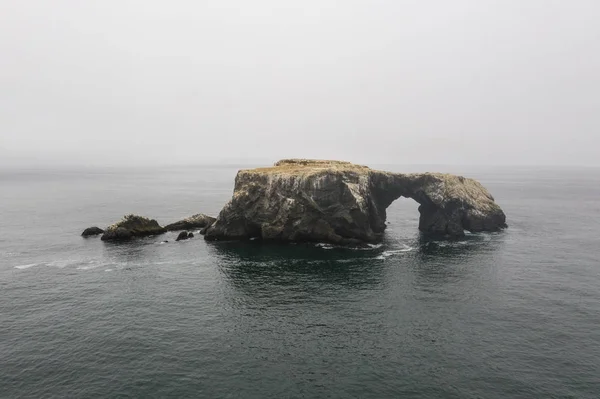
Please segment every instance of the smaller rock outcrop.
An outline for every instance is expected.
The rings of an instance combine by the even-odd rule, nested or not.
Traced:
[[[94,226],[95,227],[90,227],[85,229],[82,233],[81,236],[84,237],[94,236],[99,235],[104,233],[104,229],[103,231],[101,228]]]
[[[104,241],[119,241],[128,240],[134,237],[142,237],[160,234],[167,232],[165,228],[160,226],[156,220],[134,215],[127,215],[120,221],[108,227],[101,239]]]
[[[179,241],[189,239],[194,237],[193,233],[185,231],[181,231],[176,239],[176,241]]]
[[[171,224],[169,224],[164,228],[168,231],[189,230],[191,229],[204,228],[209,226],[217,219],[200,213],[189,217]]]

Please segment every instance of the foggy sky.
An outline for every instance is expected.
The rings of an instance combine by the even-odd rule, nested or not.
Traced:
[[[0,166],[52,163],[98,165],[273,161],[285,157],[333,158],[365,163],[436,164],[600,165],[600,2],[596,0],[413,0],[304,0],[300,1],[268,0],[160,1],[0,0]]]

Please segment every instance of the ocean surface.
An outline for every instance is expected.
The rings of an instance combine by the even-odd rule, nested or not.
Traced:
[[[564,398],[600,398],[600,169],[576,169],[379,166],[394,171],[444,171],[476,178],[486,186],[506,212],[509,228],[499,234],[470,234],[456,241],[429,240],[419,236],[417,203],[409,199],[398,199],[388,210],[389,226],[383,243],[366,249],[351,249],[322,244],[268,245],[257,242],[205,242],[200,235],[189,241],[174,242],[175,232],[117,245],[79,236],[84,228],[95,225],[104,227],[131,212],[151,217],[165,224],[199,212],[216,215],[231,195],[238,165],[143,169],[1,170],[0,178],[0,398]]]

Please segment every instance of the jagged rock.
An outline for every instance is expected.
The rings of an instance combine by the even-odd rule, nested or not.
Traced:
[[[211,225],[216,219],[212,217],[208,216],[204,214],[197,214],[174,223],[165,226],[165,229],[169,231],[188,230],[198,228],[203,228]]]
[[[189,232],[188,235],[188,239],[191,238],[195,237],[193,236],[195,235],[191,232]]]
[[[422,232],[450,236],[463,236],[465,231],[496,231],[506,226],[504,213],[486,189],[475,180],[454,175],[435,173],[403,174],[373,170],[367,167],[339,161],[283,160],[271,167],[239,171],[236,177],[233,197],[220,213],[217,219],[205,232],[205,240],[261,238],[265,240],[288,241],[316,241],[349,244],[378,241],[386,228],[386,209],[392,202],[400,197],[412,198],[420,204],[419,209],[420,215],[419,228]]]
[[[82,233],[81,236],[86,237],[98,235],[104,233],[104,230],[103,230],[98,227],[94,226],[95,227],[90,227],[85,229]]]
[[[185,239],[191,238],[190,235],[192,233],[188,233],[187,231],[181,231],[176,239],[176,241],[187,240]],[[193,233],[192,236],[193,238]]]
[[[107,241],[118,241],[127,240],[136,237],[141,237],[160,234],[166,232],[165,228],[161,227],[156,220],[146,218],[141,216],[133,215],[127,215],[120,221],[108,227],[101,239]]]
[[[104,241],[122,241],[131,239],[133,236],[132,232],[128,229],[123,227],[118,227],[107,232],[100,238]]]

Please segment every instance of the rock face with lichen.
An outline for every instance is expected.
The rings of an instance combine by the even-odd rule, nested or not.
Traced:
[[[208,216],[204,214],[197,214],[174,223],[165,226],[165,229],[169,231],[188,230],[198,228],[203,228],[208,226],[212,224],[216,220],[214,217]]]
[[[104,241],[121,241],[128,240],[134,237],[142,237],[160,234],[166,232],[166,229],[160,226],[156,220],[134,215],[127,215],[120,221],[108,227],[101,238]]]
[[[264,240],[283,241],[314,241],[347,244],[357,244],[363,242],[374,242],[380,239],[385,229],[386,209],[393,201],[401,197],[412,198],[419,203],[419,229],[425,233],[448,236],[463,236],[465,229],[472,232],[487,231],[496,231],[506,227],[505,215],[488,191],[475,180],[454,175],[435,173],[401,174],[375,170],[347,162],[290,159],[279,161],[272,167],[239,171],[236,177],[233,198],[223,209],[214,223],[206,229],[205,240],[222,240],[260,238]]]

